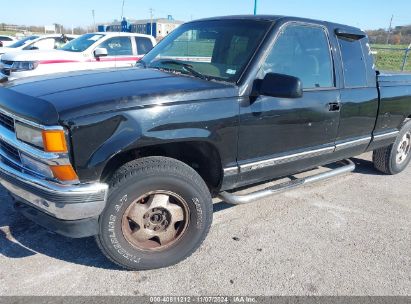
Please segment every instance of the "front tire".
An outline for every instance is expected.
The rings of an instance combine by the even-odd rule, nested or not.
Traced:
[[[378,149],[373,152],[373,159],[374,167],[378,170],[386,174],[393,175],[397,174],[403,171],[407,167],[411,160],[411,121],[404,124],[399,133],[395,142],[390,146]]]
[[[210,193],[202,178],[192,168],[181,162],[173,159],[162,157],[147,157],[130,162],[120,168],[114,175],[110,184],[110,190],[107,205],[99,220],[100,229],[96,241],[102,251],[110,260],[124,268],[131,270],[143,270],[160,268],[170,266],[183,260],[192,254],[202,243],[209,231],[212,220],[212,201]]]

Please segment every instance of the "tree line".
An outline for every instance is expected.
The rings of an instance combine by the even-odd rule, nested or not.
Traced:
[[[407,25],[403,26],[398,26],[393,29],[389,31],[385,29],[371,30],[366,31],[372,44],[386,44],[388,40],[388,44],[397,45],[405,44],[408,45],[411,43],[411,25]]]

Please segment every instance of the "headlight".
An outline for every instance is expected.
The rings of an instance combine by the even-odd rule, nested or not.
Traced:
[[[16,135],[17,139],[18,139],[24,142],[39,148],[43,150],[44,148],[42,130],[22,123],[16,121],[15,126]]]
[[[37,61],[14,61],[11,68],[12,71],[26,71],[33,70],[37,68],[39,64]]]
[[[44,130],[19,122],[17,120],[15,124],[16,138],[26,143],[48,152],[56,152],[54,153],[68,152],[64,131],[62,130]]]
[[[45,130],[17,121],[15,123],[16,138],[25,143],[40,149],[46,152],[63,153],[67,153],[68,151],[65,134],[63,130]],[[78,181],[78,177],[71,164],[53,165],[44,164],[40,161],[22,153],[20,155],[21,161],[23,166],[46,177],[57,179],[64,182],[74,182]]]

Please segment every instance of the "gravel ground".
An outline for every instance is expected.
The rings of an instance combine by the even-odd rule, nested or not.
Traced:
[[[202,248],[187,260],[168,269],[140,272],[123,271],[106,260],[96,247],[92,238],[75,240],[52,234],[25,219],[14,211],[4,190],[0,189],[0,295],[411,295],[411,166],[402,174],[395,176],[384,176],[373,170],[369,153],[353,160],[358,164],[357,170],[353,173],[272,197],[250,205],[233,207],[216,201],[213,226]]]

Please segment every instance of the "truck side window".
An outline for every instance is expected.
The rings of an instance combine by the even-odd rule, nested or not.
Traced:
[[[147,38],[141,37],[135,37],[135,39],[137,47],[137,51],[139,55],[147,54],[153,47],[153,44],[151,40]]]
[[[133,53],[131,41],[129,37],[115,37],[107,40],[100,44],[99,48],[106,48],[108,52],[108,56],[118,56],[133,55]]]
[[[262,78],[268,73],[276,73],[289,75],[297,77],[302,81],[304,89],[321,88],[327,88],[334,87],[333,66],[328,39],[325,31],[322,27],[307,25],[293,24],[287,26],[282,30],[269,55],[262,67]]]
[[[360,40],[353,40],[341,37],[338,37],[338,40],[341,52],[343,63],[344,79],[345,87],[363,87],[367,86],[366,71],[366,65],[364,56]]]

